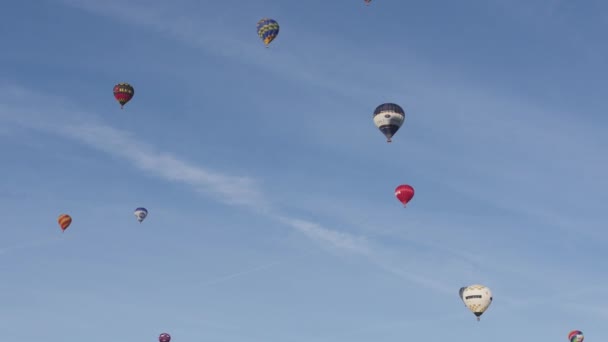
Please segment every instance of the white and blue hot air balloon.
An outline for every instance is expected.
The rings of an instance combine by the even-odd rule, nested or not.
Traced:
[[[380,105],[375,109],[373,117],[374,123],[379,130],[386,136],[388,144],[390,143],[394,134],[396,133],[405,121],[405,114],[403,109],[399,105],[392,103],[385,103]]]
[[[465,287],[461,287],[459,291],[459,295],[461,299],[464,303],[467,308],[476,315],[478,322],[481,316],[489,307],[493,300],[493,296],[491,290],[487,287],[483,285],[475,284]]]
[[[135,209],[134,214],[140,223],[147,217],[148,213],[147,209],[142,207],[138,207],[140,208]]]

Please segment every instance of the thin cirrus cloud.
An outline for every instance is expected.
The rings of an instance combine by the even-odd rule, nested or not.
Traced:
[[[441,145],[430,141],[428,164],[424,168],[441,183],[440,165],[429,159],[438,159],[456,169],[451,172],[461,175],[455,182],[452,178],[445,186],[481,201],[490,201],[500,207],[538,218],[550,225],[561,225],[564,229],[606,238],[596,230],[580,225],[580,219],[564,210],[576,205],[576,199],[559,197],[578,188],[597,186],[596,179],[601,179],[606,163],[602,153],[605,145],[598,137],[598,128],[571,119],[574,114],[555,111],[519,101],[465,84],[441,84],[441,80],[428,80],[413,73],[408,78],[415,81],[418,88],[407,90],[408,97],[415,97],[426,113],[411,122],[442,135]],[[449,285],[433,276],[412,273],[412,269],[423,270],[424,266],[405,266],[384,247],[379,247],[367,238],[324,227],[319,224],[277,213],[253,178],[228,176],[194,165],[139,141],[127,132],[99,123],[74,124],[61,134],[130,161],[134,166],[167,180],[188,184],[198,191],[212,194],[224,203],[243,206],[264,214],[335,250],[348,251],[364,257],[392,274],[445,293],[453,293],[454,284]],[[270,65],[255,39],[240,40],[234,32],[222,32],[221,36],[209,35],[206,25],[213,26],[214,22],[198,21],[176,9],[164,12],[160,3],[144,6],[131,2],[80,0],[65,0],[61,3],[167,35],[188,45],[259,67],[284,77],[294,79],[356,99],[362,96],[386,96],[406,92],[396,76],[389,76],[395,65],[376,65],[372,68],[359,56],[349,56],[349,62],[357,68],[383,74],[382,81],[390,84],[388,93],[376,95],[373,85],[362,88],[345,78],[325,76],[323,71],[307,68],[301,57],[282,51],[275,51],[282,58]],[[505,256],[496,262],[458,256],[468,264],[474,263],[504,269],[514,262]],[[527,263],[522,260],[510,273],[524,277],[535,272],[531,267],[520,268]],[[248,192],[234,199],[235,184],[248,187]],[[571,179],[570,183],[560,183],[561,192],[554,185],[564,178]],[[578,165],[585,165],[585,177],[579,177]],[[445,243],[438,243],[435,247],[445,253]],[[446,140],[459,148],[446,147]],[[442,101],[436,101],[436,94],[442,94]],[[509,301],[508,296],[501,295],[501,300]],[[248,49],[256,43],[259,49]],[[599,196],[597,192],[589,192],[591,196]],[[58,106],[56,111],[61,111],[66,107]]]
[[[183,11],[159,2],[143,5],[136,1],[109,1],[102,3],[92,0],[62,0],[58,3],[117,20],[124,23],[160,33],[194,47],[244,63],[251,64],[285,78],[293,79],[349,97],[355,102],[367,98],[399,98],[405,96],[417,99],[418,106],[424,106],[425,114],[408,120],[420,131],[431,130],[442,137],[442,146],[432,141],[409,153],[426,154],[424,170],[441,182],[444,177],[438,172],[447,168],[437,164],[435,155],[440,155],[443,163],[457,169],[460,180],[452,181],[445,186],[482,201],[492,201],[496,206],[536,218],[569,231],[572,219],[563,213],[563,205],[576,206],[575,199],[566,198],[551,184],[565,178],[574,180],[560,185],[564,192],[575,192],[582,188],[591,189],[596,187],[608,163],[603,153],[606,142],[599,128],[584,120],[573,121],[577,114],[532,103],[463,81],[461,76],[457,82],[450,79],[454,71],[442,69],[440,76],[429,77],[424,75],[437,75],[437,71],[418,59],[412,64],[395,60],[384,65],[366,57],[338,51],[335,59],[324,60],[313,68],[308,66],[306,58],[288,51],[273,51],[277,58],[268,64],[267,55],[256,39],[239,38],[238,28],[223,27],[219,36],[213,28],[218,23],[213,20],[200,20]],[[346,135],[354,130],[344,129],[344,139],[339,139],[333,131],[317,141],[331,140],[333,145],[339,145],[341,140],[350,142]],[[405,86],[395,70],[407,71],[409,86]],[[337,120],[342,125],[352,125],[345,118],[336,116],[327,120]],[[399,58],[407,60],[411,57],[406,51],[399,51]],[[356,69],[357,83],[346,74]],[[346,73],[330,78],[337,70]],[[598,237],[591,229],[584,234]],[[375,87],[376,82],[380,79],[383,87]],[[539,177],[545,178],[547,182],[536,182]],[[441,94],[442,101],[436,101],[437,94]],[[349,64],[341,63],[347,56]],[[485,183],[491,183],[491,192]],[[500,191],[503,196],[493,196]]]
[[[1,87],[0,118],[5,123],[53,134],[77,141],[98,150],[127,161],[133,166],[155,176],[168,181],[186,184],[197,192],[211,196],[225,204],[239,206],[257,213],[290,227],[330,250],[338,252],[345,252],[366,258],[369,262],[394,275],[412,282],[428,286],[432,284],[434,289],[446,293],[454,292],[449,286],[441,283],[429,276],[399,267],[397,263],[385,257],[385,252],[366,238],[329,228],[317,223],[279,213],[253,178],[232,176],[213,171],[180,159],[170,153],[160,152],[153,147],[134,138],[132,133],[114,128],[99,121],[94,114],[86,114],[82,111],[63,109],[70,106],[65,99],[41,94],[16,86]]]
[[[409,255],[416,260],[415,264],[401,261],[401,257],[364,237],[328,228],[315,222],[293,217],[277,212],[254,179],[221,174],[180,159],[169,153],[159,152],[152,146],[136,139],[130,132],[113,128],[97,120],[94,114],[85,114],[81,111],[67,111],[61,108],[69,104],[60,98],[38,94],[19,87],[2,87],[2,94],[9,98],[2,101],[0,107],[0,118],[7,123],[14,123],[22,127],[60,135],[62,137],[78,141],[98,150],[126,160],[135,167],[164,180],[186,184],[202,194],[210,195],[220,201],[229,205],[237,205],[264,215],[294,229],[332,251],[345,252],[364,258],[372,264],[397,277],[416,284],[427,287],[445,295],[453,295],[455,284],[445,283],[445,277],[438,279],[428,274],[429,271],[437,273],[437,264],[432,261],[426,262],[433,267],[426,267],[425,258]],[[225,281],[241,275],[240,272],[211,281]],[[502,294],[502,300],[515,305],[517,301],[511,300],[507,294]],[[462,257],[464,264],[473,262]],[[462,262],[450,265],[463,266]],[[257,268],[243,273],[256,272]],[[434,246],[441,250],[445,246]],[[250,189],[243,193],[242,188]],[[239,195],[235,196],[235,191],[239,191]]]
[[[533,106],[494,96],[490,91],[467,87],[463,85],[433,83],[430,91],[422,78],[411,75],[419,86],[411,93],[426,104],[431,112],[416,120],[427,129],[439,130],[443,138],[466,143],[468,152],[441,153],[441,159],[455,168],[460,168],[460,174],[474,175],[475,179],[465,179],[445,185],[479,200],[491,201],[499,206],[562,224],[568,221],[547,205],[544,194],[554,189],[539,188],[536,194],[515,198],[512,190],[499,197],[491,196],[503,188],[518,188],[524,190],[527,185],[539,186],[534,177],[545,172],[546,161],[551,160],[554,167],[573,169],[571,164],[558,157],[566,153],[584,161],[586,154],[576,153],[585,148],[597,148],[584,133],[588,127],[573,125],[560,116],[544,112]],[[141,6],[134,2],[100,2],[83,0],[66,0],[62,3],[168,35],[189,45],[246,62],[279,74],[354,97],[364,93],[368,97],[374,88],[359,89],[346,79],[323,77],[324,72],[293,66],[302,64],[302,59],[281,51],[281,62],[269,65],[259,49],[248,49],[246,56],[241,52],[258,42],[254,40],[241,40],[231,32],[223,32],[221,37],[208,34],[205,21],[196,21],[174,9],[165,12],[157,7],[163,5]],[[79,124],[78,129],[67,129],[64,133],[110,153],[114,153],[126,158],[139,158],[132,163],[149,172],[155,172],[166,179],[192,184],[199,191],[216,193],[223,202],[232,202],[276,216],[253,180],[242,177],[228,177],[187,163],[170,154],[160,153],[150,146],[135,140],[126,132],[103,125],[87,123]],[[282,222],[319,241],[332,241],[333,246],[363,254],[369,253],[369,242],[364,239],[326,229],[318,224],[282,218]],[[349,55],[349,59],[358,69],[367,70],[367,62]],[[509,162],[511,156],[522,156],[525,152],[532,157],[524,163]],[[392,66],[374,66],[375,73],[389,76]],[[249,192],[238,197],[231,196],[241,185],[245,185]],[[567,133],[570,137],[569,143],[565,144],[550,138],[562,136]],[[442,168],[429,162],[429,167],[424,167],[431,175]],[[444,94],[442,103],[430,103],[437,93]],[[431,145],[432,157],[445,147]],[[480,179],[494,182],[490,192]],[[539,128],[545,128],[542,139],[538,136]],[[526,126],[521,123],[522,115],[526,115]],[[114,143],[108,143],[107,136],[112,136]],[[488,153],[489,146],[495,147],[493,153]],[[390,82],[397,82],[393,77],[389,77]],[[436,124],[437,120],[442,120],[444,124]],[[500,178],[500,183],[496,183],[496,177]],[[559,150],[550,147],[560,146]]]

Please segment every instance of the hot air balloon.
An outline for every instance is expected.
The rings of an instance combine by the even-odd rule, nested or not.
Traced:
[[[279,32],[279,24],[274,19],[264,18],[257,23],[257,32],[259,36],[263,41],[266,47],[276,38]]]
[[[170,342],[171,340],[171,336],[167,333],[161,333],[159,337],[159,342]]]
[[[113,91],[115,99],[120,103],[122,109],[125,104],[131,100],[134,95],[134,89],[130,84],[126,83],[119,83],[114,86]]]
[[[371,0],[365,0],[363,1],[367,4],[365,5],[369,5],[371,2]]]
[[[414,195],[414,189],[412,186],[405,184],[401,185],[399,185],[395,190],[395,195],[398,200],[402,203],[405,208],[407,204],[413,197]]]
[[[142,207],[140,207],[135,209],[134,214],[140,223],[147,217],[148,213],[147,209]]]
[[[579,330],[574,330],[570,332],[569,331],[568,337],[569,341],[572,342],[583,342],[584,338],[584,337],[583,333]]]
[[[403,109],[399,105],[392,103],[385,103],[378,106],[375,110],[373,116],[374,123],[379,130],[386,136],[388,144],[390,143],[394,134],[399,130],[405,119],[405,114]]]
[[[72,221],[72,219],[70,215],[65,214],[61,214],[58,218],[58,222],[60,227],[63,233],[68,227],[69,227]]]
[[[478,321],[480,320],[480,316],[486,311],[492,302],[493,298],[490,289],[485,286],[476,284],[465,287],[460,288],[459,293],[461,299],[464,303],[466,307],[474,313]]]

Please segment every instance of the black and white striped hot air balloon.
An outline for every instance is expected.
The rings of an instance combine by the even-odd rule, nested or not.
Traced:
[[[386,136],[388,144],[390,143],[394,134],[396,133],[405,121],[405,114],[403,109],[399,105],[392,103],[385,103],[380,105],[375,109],[373,117],[374,123],[379,130]]]

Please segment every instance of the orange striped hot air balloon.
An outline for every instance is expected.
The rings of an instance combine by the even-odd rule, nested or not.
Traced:
[[[63,233],[68,227],[69,227],[72,221],[72,217],[66,214],[61,214],[58,219],[58,222]]]

